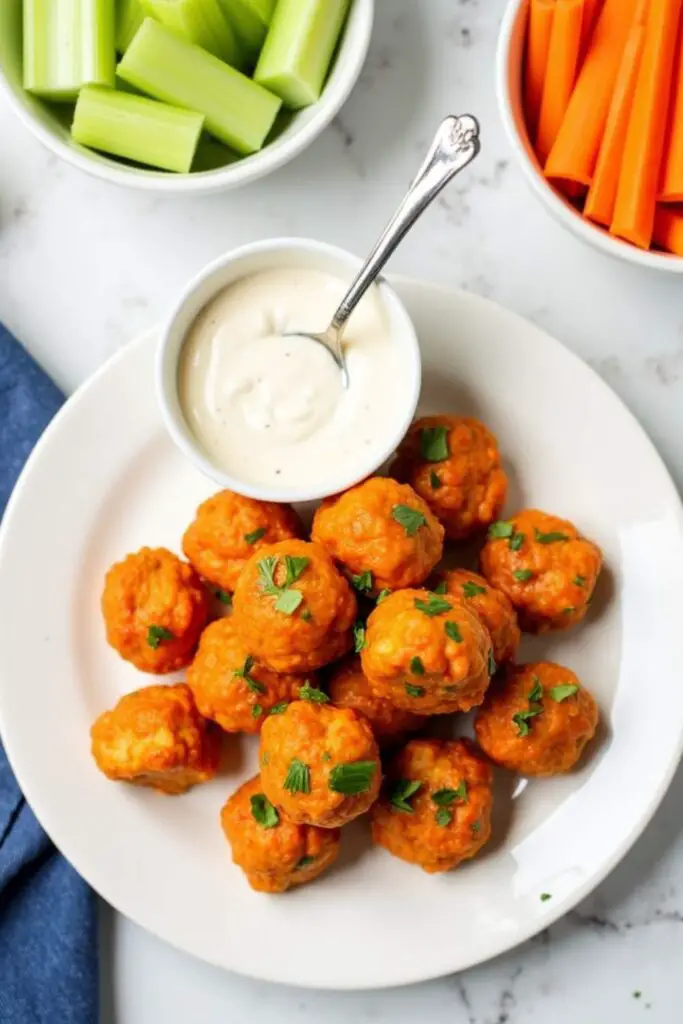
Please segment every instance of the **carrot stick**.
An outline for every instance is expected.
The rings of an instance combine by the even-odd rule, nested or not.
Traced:
[[[530,139],[535,139],[537,129],[547,65],[553,19],[555,11],[555,0],[531,0],[530,4],[525,73],[525,110],[527,127]]]
[[[651,0],[642,57],[628,126],[613,218],[610,229],[611,233],[645,249],[649,248],[652,240],[656,204],[668,116],[668,108],[681,9],[681,0]]]
[[[659,198],[660,202],[679,202],[683,200],[683,21],[682,21],[674,67],[674,81],[668,135],[665,150],[661,189]]]
[[[663,249],[679,256],[683,256],[683,211],[668,206],[659,206],[656,212],[654,225],[653,240]]]
[[[541,163],[545,163],[562,123],[575,82],[578,62],[584,0],[557,0],[550,39],[549,53],[536,138],[536,149]]]
[[[645,35],[645,28],[643,24],[634,23],[623,54],[621,66],[618,74],[593,179],[584,209],[584,216],[609,228],[613,217],[622,160],[631,111],[642,54]]]
[[[602,12],[596,25],[587,54],[558,135],[545,166],[545,177],[572,180],[588,186],[591,182],[627,37],[632,23],[638,0],[605,0]]]

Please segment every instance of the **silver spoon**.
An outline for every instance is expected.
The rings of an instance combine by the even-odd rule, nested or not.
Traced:
[[[285,337],[302,336],[323,345],[330,353],[341,370],[344,387],[348,387],[349,377],[342,341],[342,337],[350,316],[369,287],[375,280],[403,238],[426,208],[436,197],[450,180],[476,157],[480,150],[479,123],[472,115],[451,116],[442,122],[422,166],[394,215],[342,300],[328,327],[323,333],[288,332]]]

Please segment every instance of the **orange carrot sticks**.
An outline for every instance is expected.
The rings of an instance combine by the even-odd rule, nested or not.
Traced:
[[[586,201],[584,212],[589,219],[608,227],[612,222],[625,143],[644,43],[645,29],[643,22],[636,16],[623,54],[592,183]],[[646,9],[643,4],[643,16]]]
[[[542,165],[546,161],[560,129],[571,95],[577,73],[584,0],[557,0],[550,39],[549,51],[536,140],[536,150]]]
[[[682,20],[674,68],[674,82],[671,100],[669,123],[659,202],[683,202],[683,18]]]
[[[555,0],[530,0],[529,20],[524,85],[526,122],[530,139],[535,140],[547,66],[553,18],[555,11]]]
[[[580,51],[582,57],[587,51],[590,41],[597,19],[602,2],[602,0],[585,0],[582,23],[581,38],[581,46]]]
[[[683,256],[683,211],[673,207],[659,206],[656,212],[654,225],[653,240],[663,249],[679,256]]]
[[[596,25],[585,60],[556,140],[545,165],[545,177],[571,180],[590,186],[625,45],[639,0],[605,0],[602,12]]]
[[[613,234],[645,249],[649,248],[652,240],[656,203],[668,117],[668,109],[682,0],[651,0],[647,21],[643,52],[627,132],[613,218],[610,230]]]

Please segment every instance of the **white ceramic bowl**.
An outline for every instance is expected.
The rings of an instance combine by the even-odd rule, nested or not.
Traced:
[[[22,87],[22,43],[21,14],[23,0],[0,0],[0,89],[5,92],[13,109],[38,139],[54,152],[76,167],[113,183],[163,193],[197,194],[229,189],[251,182],[268,174],[297,156],[321,133],[342,107],[359,77],[369,46],[374,16],[374,0],[353,0],[341,42],[321,98],[317,103],[295,115],[284,130],[260,152],[220,168],[187,174],[167,173],[125,164],[78,145],[70,137],[71,107],[53,107],[25,92]]]
[[[201,447],[187,423],[181,408],[178,392],[178,369],[180,354],[189,329],[201,311],[227,285],[248,274],[280,267],[302,267],[330,273],[350,282],[362,263],[358,258],[339,248],[316,241],[297,238],[266,239],[233,250],[207,266],[187,287],[172,312],[163,330],[158,353],[156,379],[158,396],[165,425],[177,446],[201,472],[221,486],[255,499],[290,503],[318,500],[347,489],[378,470],[393,453],[406,432],[414,416],[421,390],[421,359],[418,339],[412,322],[403,304],[391,286],[382,278],[378,284],[381,300],[388,317],[392,341],[401,347],[407,366],[411,390],[405,407],[398,409],[383,449],[359,461],[353,473],[327,479],[327,486],[323,489],[260,487],[231,476],[213,463]]]
[[[675,273],[683,273],[683,258],[664,253],[644,251],[612,236],[606,231],[586,219],[552,187],[545,178],[528,137],[522,109],[522,72],[529,0],[509,0],[500,31],[497,59],[497,96],[502,119],[515,155],[534,193],[558,221],[580,238],[607,254],[638,266]]]

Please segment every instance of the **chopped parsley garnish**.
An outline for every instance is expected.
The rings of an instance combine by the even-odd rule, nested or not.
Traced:
[[[448,438],[448,430],[446,426],[424,427],[420,432],[420,445],[423,458],[430,462],[440,462],[445,460],[449,455]]]
[[[360,593],[368,593],[372,591],[373,587],[373,576],[371,571],[365,571],[360,574],[351,576],[351,581],[355,589]]]
[[[528,722],[532,718],[542,713],[542,707],[538,706],[533,708],[531,707],[527,710],[519,712],[513,716],[512,720],[518,726],[518,736],[523,737],[529,735],[530,729]]]
[[[263,706],[257,703],[253,705],[251,713],[253,718],[258,718],[262,715],[263,711]]]
[[[487,588],[472,581],[467,581],[462,586],[464,596],[468,598],[472,598],[480,594],[484,594],[487,592]]]
[[[451,621],[447,621],[444,626],[445,631],[448,637],[456,643],[463,643],[463,638],[457,623]]]
[[[525,539],[525,534],[516,532],[509,538],[509,548],[516,552],[521,548],[523,543]]]
[[[255,663],[254,658],[248,655],[242,668],[233,670],[233,675],[242,679],[250,690],[255,693],[264,694],[267,692],[267,687],[250,676],[250,673]]]
[[[302,793],[306,794],[310,793],[310,769],[308,765],[297,759],[293,759],[290,763],[288,771],[283,784],[284,788],[293,794]]]
[[[356,795],[364,793],[370,789],[377,765],[375,761],[358,761],[336,765],[330,772],[328,780],[328,786],[331,791],[346,795]]]
[[[301,592],[295,589],[284,589],[279,594],[275,603],[275,610],[283,613],[287,615],[292,615],[303,601],[303,596]]]
[[[527,569],[522,569],[514,571],[513,575],[516,580],[523,582],[527,581],[532,578],[534,574],[533,570]]]
[[[285,584],[281,586],[276,583],[275,575],[279,562],[278,556],[268,556],[258,562],[258,569],[260,577],[260,584],[265,594],[276,596],[275,609],[287,615],[292,615],[301,604],[303,600],[303,596],[300,591],[292,589],[292,584],[298,580],[310,563],[310,559],[286,555],[284,560],[286,573]]]
[[[423,662],[419,656],[414,656],[410,663],[410,669],[413,674],[421,676],[425,674],[425,670]]]
[[[437,490],[443,486],[442,482],[436,472],[432,471],[430,473],[430,482],[433,490]]]
[[[158,649],[162,642],[172,640],[175,638],[173,633],[165,627],[156,625],[152,625],[148,628],[147,639],[148,645],[153,649]]]
[[[552,688],[548,691],[550,696],[553,701],[560,703],[577,693],[579,689],[579,686],[575,684],[563,684]]]
[[[642,997],[642,993],[640,990],[636,990],[632,993],[632,997],[635,999],[639,999]]]
[[[415,599],[414,604],[418,610],[431,617],[439,615],[451,610],[452,605],[441,596],[431,593],[426,601],[419,599]]]
[[[355,653],[359,653],[366,647],[366,630],[365,625],[361,620],[357,620],[353,627],[354,649]]]
[[[214,592],[216,598],[223,604],[229,608],[232,604],[232,594],[222,589],[218,588]]]
[[[545,545],[560,542],[565,542],[570,540],[569,536],[561,532],[551,532],[545,533],[537,528],[535,530],[535,538],[537,542]]]
[[[252,815],[256,822],[265,829],[270,829],[276,827],[279,823],[279,815],[277,810],[264,794],[260,793],[253,795],[250,799]]]
[[[400,779],[394,784],[389,793],[389,799],[390,803],[395,809],[404,813],[413,813],[413,809],[409,801],[418,793],[422,786],[420,781],[404,779]]]
[[[273,706],[269,711],[269,715],[278,715],[282,714],[286,711],[288,706],[288,702],[284,701]]]
[[[262,527],[255,530],[244,535],[244,539],[247,544],[252,545],[264,537],[267,531],[266,527]]]
[[[488,658],[488,672],[491,677],[495,674],[497,670],[497,666],[493,652],[492,648],[490,648]]]
[[[488,536],[493,539],[503,539],[510,538],[514,532],[514,524],[509,521],[498,521],[489,526]]]
[[[432,589],[432,594],[443,595],[447,593],[447,584],[445,579]]]
[[[300,687],[298,695],[299,699],[309,701],[313,703],[325,703],[329,702],[329,696],[318,688],[312,686],[307,682]]]
[[[302,611],[301,615],[301,619],[306,622],[311,622],[313,619],[312,613],[307,608]]]
[[[298,861],[296,865],[295,870],[300,870],[308,866],[314,862],[316,858],[310,855],[305,855]]]
[[[408,536],[414,536],[420,528],[427,525],[427,520],[422,512],[405,505],[396,505],[392,508],[391,515],[394,520],[402,526]]]
[[[552,898],[552,894],[548,893],[542,893],[540,896],[541,901],[544,902],[548,901]]]
[[[468,790],[466,780],[462,779],[460,783],[456,789],[450,788],[442,788],[433,793],[431,797],[432,801],[439,807],[447,807],[459,800],[467,803],[468,797]]]
[[[586,578],[578,574],[573,580],[574,585],[584,588],[586,584]]]
[[[453,813],[446,807],[441,807],[436,811],[435,816],[436,824],[442,828],[447,826],[453,821]]]
[[[473,834],[478,834],[481,830],[481,823],[478,819],[471,824],[471,830]]]
[[[543,696],[543,689],[539,677],[534,675],[532,679],[534,685],[528,696],[528,701],[534,702],[542,700]]]
[[[426,690],[422,687],[411,684],[406,684],[405,689],[407,695],[414,698],[418,698],[424,696]]]
[[[376,604],[380,605],[379,604],[391,595],[392,591],[388,589],[382,589],[379,593],[376,600]]]

